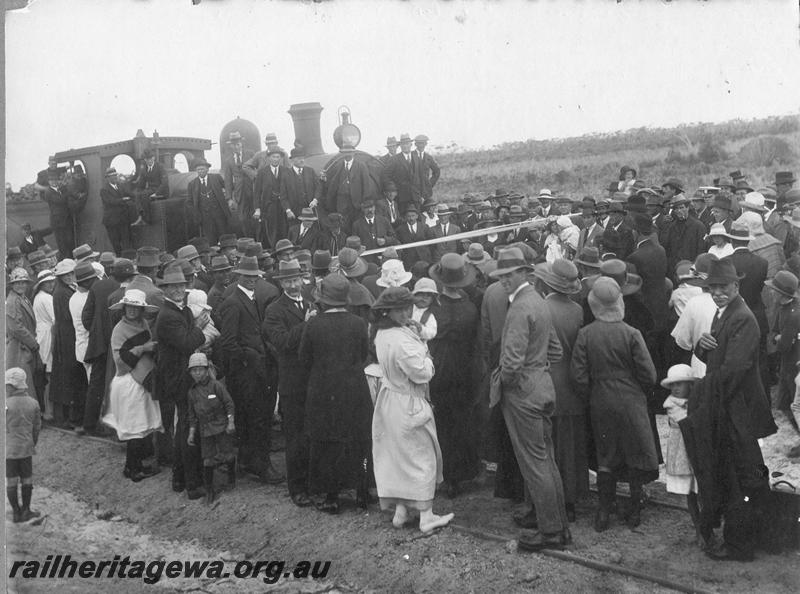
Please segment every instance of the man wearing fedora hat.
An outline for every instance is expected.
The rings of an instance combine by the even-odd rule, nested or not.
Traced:
[[[738,272],[742,277],[739,282],[737,291],[754,315],[760,328],[762,338],[765,340],[769,329],[764,303],[762,299],[762,291],[768,274],[768,261],[750,251],[748,247],[752,237],[746,224],[738,221],[733,223],[728,236],[733,247],[733,253],[729,257]]]
[[[340,150],[341,158],[337,159],[326,171],[327,179],[325,190],[325,201],[324,205],[327,212],[337,212],[344,217],[344,230],[350,230],[355,219],[361,215],[361,205],[366,198],[376,195],[379,190],[370,176],[367,167],[364,162],[355,159],[355,149],[352,145],[344,144]]]
[[[159,284],[164,294],[164,302],[157,315],[153,332],[153,338],[157,344],[154,390],[159,402],[165,433],[156,436],[157,455],[160,465],[172,459],[172,488],[176,493],[186,489],[189,499],[198,499],[204,495],[202,487],[201,459],[199,447],[187,445],[189,425],[188,401],[187,397],[191,382],[188,370],[189,357],[206,341],[200,325],[209,320],[208,313],[203,313],[196,323],[191,311],[185,304],[186,280],[179,266],[167,267]],[[170,444],[170,437],[175,440]]]
[[[141,226],[150,223],[150,203],[152,198],[166,197],[169,193],[167,177],[161,164],[156,161],[155,151],[148,148],[143,151],[142,157],[134,177],[130,182],[134,200],[133,213],[137,218],[130,226]]]
[[[243,137],[239,131],[229,132],[229,138],[227,142],[229,149],[222,160],[221,173],[224,182],[225,194],[228,199],[230,208],[233,216],[237,216],[239,221],[238,231],[247,236],[255,236],[255,227],[252,215],[254,210],[253,199],[253,180],[244,172],[244,163],[254,157],[254,153],[251,149],[243,147]]]
[[[359,237],[363,246],[368,250],[383,248],[390,245],[394,245],[398,243],[395,234],[394,229],[389,221],[383,216],[376,214],[375,203],[371,198],[366,198],[361,204],[361,215],[353,221],[351,229],[352,235]],[[377,260],[376,258],[370,257],[370,259]]]
[[[388,136],[386,142],[385,147],[387,150],[387,154],[383,155],[380,159],[384,167],[389,163],[393,156],[397,153],[397,149],[399,144],[395,136]]]
[[[266,304],[258,302],[255,291],[257,281],[262,275],[256,257],[245,256],[239,262],[238,267],[234,272],[238,277],[236,285],[229,288],[231,292],[219,306],[218,317],[221,322],[220,348],[223,356],[229,388],[238,413],[236,418],[240,465],[266,483],[275,484],[285,479],[272,465],[270,458],[270,449],[272,417],[277,395],[277,365],[268,348],[261,330]]]
[[[437,239],[461,233],[461,229],[457,225],[450,222],[450,218],[454,211],[451,207],[445,204],[440,204],[437,209],[438,224],[429,228],[426,232],[426,239]],[[431,258],[434,263],[439,261],[443,254],[448,253],[462,253],[461,245],[455,241],[445,241],[430,246]]]
[[[718,310],[709,332],[702,334],[695,348],[695,355],[707,365],[706,374],[690,402],[688,416],[678,421],[698,483],[701,506],[700,530],[704,539],[711,543],[714,526],[719,525],[720,516],[724,521],[723,544],[708,549],[706,553],[714,560],[751,560],[758,530],[757,518],[769,489],[768,476],[757,440],[777,432],[770,408],[770,403],[761,382],[759,368],[759,327],[753,314],[739,294],[739,282],[741,277],[730,258],[711,260],[706,284]]]
[[[120,181],[116,168],[110,167],[105,171],[105,180],[99,194],[103,205],[103,216],[102,221],[115,254],[120,255],[122,250],[130,246],[130,211],[131,193]]]
[[[218,174],[209,173],[210,164],[202,158],[194,164],[198,176],[190,182],[187,189],[190,212],[194,219],[195,227],[201,233],[190,233],[190,235],[201,234],[208,239],[211,244],[216,244],[222,234],[227,233],[230,227],[231,211],[225,194],[223,177]]]
[[[50,215],[49,227],[52,229],[56,244],[62,258],[68,258],[75,246],[75,227],[77,217],[86,201],[81,201],[68,187],[59,183],[59,174],[57,170],[49,173],[45,180],[46,185],[40,193],[42,200],[48,204]]]
[[[420,195],[423,199],[431,197],[433,189],[437,182],[440,176],[440,169],[434,158],[425,150],[429,139],[425,134],[419,134],[414,139],[415,149],[412,153],[412,167],[414,174],[414,183],[417,187]]]
[[[46,228],[33,230],[31,224],[26,222],[20,227],[23,234],[23,238],[18,246],[23,255],[27,256],[42,247],[46,244],[44,237],[52,234],[53,230],[50,228]]]
[[[523,530],[519,540],[520,549],[537,550],[544,548],[559,548],[570,541],[561,476],[555,463],[550,420],[555,404],[555,391],[549,368],[550,363],[560,360],[563,351],[552,325],[550,315],[542,298],[528,282],[529,265],[525,261],[521,250],[513,247],[500,252],[496,270],[489,275],[498,279],[510,302],[502,333],[499,366],[493,375],[489,406],[500,405],[517,460],[536,511],[538,531]]]
[[[401,222],[401,213],[399,212],[396,198],[397,196],[397,188],[393,181],[387,180],[383,185],[383,190],[379,197],[375,200],[376,213],[386,218],[395,230]]]
[[[419,178],[414,168],[415,161],[412,155],[412,145],[413,141],[408,133],[402,133],[400,139],[400,152],[390,158],[383,171],[383,182],[392,181],[397,189],[398,208],[403,213],[412,202],[420,209],[424,199],[420,192],[421,188],[415,180]]]
[[[266,164],[258,169],[254,183],[254,207],[253,218],[259,222],[259,231],[256,235],[256,239],[260,239],[260,233],[265,233],[265,238],[270,246],[274,246],[278,240],[286,238],[290,221],[294,221],[296,217],[290,206],[285,193],[285,178],[288,174],[287,168],[282,165],[283,150],[276,146],[267,150],[268,159]]]
[[[305,207],[298,213],[298,217],[299,224],[290,227],[288,233],[288,240],[299,248],[313,251],[326,247],[321,228],[319,224],[318,218],[313,209],[309,207]]]
[[[279,404],[283,422],[282,426],[286,439],[286,468],[289,493],[293,503],[299,507],[307,507],[313,503],[308,496],[308,444],[303,427],[308,375],[308,370],[299,360],[298,349],[306,321],[317,313],[313,303],[302,296],[304,273],[296,259],[281,263],[275,277],[281,284],[282,294],[267,307],[264,318],[263,329],[269,343],[277,351]]]
[[[295,217],[299,217],[304,208],[314,208],[317,204],[316,199],[319,192],[319,179],[315,170],[305,164],[306,153],[303,147],[294,147],[290,153],[290,160],[291,164],[282,180],[283,187],[281,193],[285,198]]]
[[[780,171],[775,173],[775,186],[777,194],[777,198],[783,198],[787,192],[791,190],[793,186],[797,181],[792,171]]]
[[[555,406],[552,417],[552,430],[555,458],[562,479],[567,515],[570,521],[575,521],[575,503],[589,493],[587,444],[585,406],[573,386],[570,368],[572,352],[578,332],[583,324],[583,309],[570,297],[579,293],[582,287],[576,266],[568,260],[557,259],[551,264],[536,265],[533,274],[536,279],[536,288],[543,295],[555,331],[563,350],[562,359],[552,363],[550,369],[555,391]],[[531,511],[535,519],[535,510]]]

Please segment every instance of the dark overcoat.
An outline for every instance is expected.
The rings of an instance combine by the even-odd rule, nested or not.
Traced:
[[[191,310],[187,307],[180,309],[171,301],[165,300],[157,316],[152,338],[157,342],[157,361],[155,377],[155,390],[159,400],[178,403],[185,402],[190,384],[190,378],[187,368],[190,355],[205,342],[205,337],[201,329],[195,326]]]
[[[371,440],[372,403],[364,369],[368,354],[368,338],[366,321],[348,312],[335,311],[317,315],[306,323],[299,349],[300,360],[309,370],[308,387],[305,414],[305,428],[312,442],[332,441],[337,442],[366,441]]]
[[[295,301],[284,293],[267,307],[263,324],[263,332],[277,354],[278,368],[278,392],[283,395],[290,394],[305,393],[308,382],[308,369],[301,363],[298,353],[300,342],[305,325],[305,312],[314,306],[305,299],[303,303],[304,309],[300,310],[297,306]]]

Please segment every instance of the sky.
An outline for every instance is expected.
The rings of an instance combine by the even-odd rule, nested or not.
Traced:
[[[326,151],[336,150],[332,140],[338,106],[347,105],[362,133],[361,149],[379,155],[388,135],[426,133],[433,147],[454,144],[470,148],[488,147],[507,141],[564,137],[645,126],[661,126],[800,113],[800,42],[797,0],[642,1],[400,0],[335,0],[320,2],[277,0],[203,0],[195,7],[190,0],[33,0],[26,9],[6,15],[7,179],[15,189],[33,180],[52,152],[133,138],[137,129],[166,136],[194,136],[217,141],[221,128],[237,115],[255,122],[262,135],[275,131],[283,147],[293,146],[292,121],[286,112],[290,104],[317,100],[323,105],[322,138]],[[205,155],[214,168],[220,164],[217,145]]]

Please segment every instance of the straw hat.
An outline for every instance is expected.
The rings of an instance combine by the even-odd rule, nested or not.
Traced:
[[[109,306],[109,310],[122,310],[126,306],[132,306],[144,308],[145,312],[152,313],[158,312],[158,307],[146,303],[146,296],[143,291],[136,289],[127,289],[124,294],[121,300],[113,305]]]
[[[50,281],[54,281],[56,278],[52,270],[43,270],[38,273],[37,280],[34,286],[34,293],[38,287],[43,283]]]
[[[668,388],[675,383],[688,381],[692,382],[698,379],[691,367],[685,364],[678,364],[670,367],[667,373],[667,377],[660,382],[662,387]]]

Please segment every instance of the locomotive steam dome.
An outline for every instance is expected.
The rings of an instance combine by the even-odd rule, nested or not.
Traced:
[[[227,123],[222,129],[220,133],[219,145],[220,153],[220,163],[230,153],[230,146],[228,142],[230,133],[237,131],[243,136],[243,148],[257,152],[261,150],[262,144],[260,132],[256,125],[250,121],[237,116],[235,119]]]

